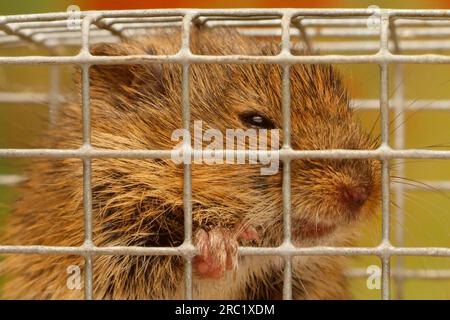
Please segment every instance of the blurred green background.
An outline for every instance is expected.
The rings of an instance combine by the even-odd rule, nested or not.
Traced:
[[[366,7],[376,4],[382,8],[450,8],[450,1],[352,1],[348,0],[308,1],[275,1],[271,0],[235,1],[186,1],[143,1],[139,0],[119,1],[63,1],[59,0],[19,1],[1,0],[0,5],[1,15],[58,11],[65,11],[69,5],[76,4],[83,10],[100,9],[152,8],[177,7],[293,7]],[[450,246],[450,192],[441,192],[430,190],[405,192],[405,210],[406,218],[404,224],[405,246]],[[0,104],[0,148],[42,147],[36,137],[46,129],[48,106],[43,103],[30,105]],[[406,148],[413,148],[437,146],[433,149],[450,149],[450,111],[438,111],[422,110],[417,112],[406,111],[407,122],[403,125],[406,132]],[[404,65],[404,78],[405,95],[407,99],[450,99],[450,65]],[[0,92],[48,92],[49,67],[9,66],[0,65]],[[379,99],[379,72],[377,67],[372,65],[345,65],[339,67],[345,75],[353,97],[357,99]],[[421,181],[450,180],[450,166],[448,161],[440,160],[406,160],[405,178]],[[450,280],[423,280],[409,279],[404,281],[404,299],[450,299]],[[450,258],[404,257],[403,261],[404,267],[410,269],[450,269]],[[363,231],[359,245],[376,246],[380,240],[381,223],[378,219],[367,225]],[[355,299],[380,299],[380,290],[368,290],[365,278],[351,280],[352,291]],[[0,227],[12,203],[17,195],[12,188],[0,186]],[[0,159],[0,174],[20,174],[23,168],[21,159]],[[376,257],[357,257],[351,261],[355,267],[365,269],[371,264],[381,265]],[[366,127],[370,130],[379,112],[358,110],[358,114]],[[71,92],[71,69],[63,66],[61,85],[63,92]],[[26,49],[0,50],[0,55],[15,55],[28,54],[30,50]],[[398,86],[391,70],[390,91],[393,97]],[[393,206],[392,223],[396,224],[396,212]],[[393,291],[395,299],[396,284],[393,280]],[[398,261],[394,257],[392,261],[394,268]],[[395,240],[395,227],[391,237]],[[41,54],[39,50],[32,54]]]

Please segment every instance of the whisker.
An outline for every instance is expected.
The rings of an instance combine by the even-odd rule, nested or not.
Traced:
[[[425,149],[432,148],[450,148],[450,144],[440,143],[442,144],[438,144],[423,146],[418,146],[417,148]]]
[[[447,225],[443,220],[441,215],[437,215],[436,212],[440,209],[432,202],[416,196],[415,197],[410,193],[405,193],[404,195],[407,200],[411,202],[414,206],[419,208],[423,210],[436,221],[436,226],[443,226]],[[424,222],[419,220],[417,214],[412,214],[404,208],[399,208],[399,206],[391,201],[391,204],[397,208],[402,210],[406,216],[413,224],[417,226],[421,226]],[[403,220],[403,222],[398,220],[398,216],[396,214],[392,215],[392,216],[396,224],[400,225],[407,233],[410,228],[409,228]],[[418,227],[423,237],[425,237],[427,242],[433,242],[435,239],[428,233],[424,230]],[[428,202],[426,206],[422,203],[425,201]],[[431,210],[430,208],[433,208],[437,210]],[[418,232],[415,229],[414,232]]]
[[[425,109],[434,103],[435,103],[435,101],[431,101],[431,102],[415,110],[406,117],[405,120],[396,127],[389,134],[393,134],[397,129],[403,125],[409,120],[420,111],[424,110]],[[411,106],[419,100],[419,98],[415,98],[409,105],[396,115],[392,121],[390,121],[390,125],[403,113],[407,111]],[[439,88],[442,87],[447,84],[450,83],[450,79],[446,81],[445,81],[435,88]]]
[[[402,81],[399,81],[396,85],[392,91],[389,96],[389,100],[391,100],[395,94],[402,84],[404,84],[408,78],[412,75],[412,69],[404,74]],[[380,119],[381,115],[379,111],[373,125],[370,131],[370,135],[372,135],[375,128]],[[376,137],[377,143],[380,136]],[[389,123],[392,124],[392,121]]]
[[[441,190],[434,187],[426,183],[412,179],[411,179],[404,177],[395,176],[391,176],[391,178],[403,180],[406,180],[404,181],[395,181],[394,179],[394,182],[399,183],[403,183],[407,185],[416,186],[422,186],[428,188],[428,189],[436,192],[442,196],[448,199],[450,199],[450,196]],[[408,183],[404,182],[407,181]]]
[[[443,216],[436,213],[441,209],[431,201],[425,199],[425,198],[409,193],[404,196],[410,201],[417,207],[425,211],[427,215],[432,217],[435,222],[436,220],[436,226],[440,229],[446,229],[447,221],[443,220]],[[408,215],[408,219],[413,219],[417,226],[421,222],[417,220],[417,215]],[[427,240],[431,242],[436,239],[431,236],[423,230],[423,234],[427,239]],[[426,202],[426,205],[423,203]]]

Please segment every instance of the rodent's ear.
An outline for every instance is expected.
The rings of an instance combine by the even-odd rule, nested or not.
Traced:
[[[120,92],[129,94],[133,92],[132,88],[140,88],[144,85],[154,91],[159,91],[163,89],[162,78],[162,66],[159,64],[152,64],[132,65],[127,64],[107,65],[95,65],[91,67],[90,74],[91,86],[98,88],[104,87],[110,92],[113,90],[119,90]],[[102,43],[94,45],[91,49],[91,54],[98,56],[126,56],[133,55],[156,54],[152,48],[144,48],[136,44],[124,43],[117,44],[111,43]]]

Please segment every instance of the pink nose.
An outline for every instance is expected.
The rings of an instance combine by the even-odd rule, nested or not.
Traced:
[[[353,186],[343,185],[340,189],[341,198],[343,202],[347,205],[351,206],[355,206],[359,207],[363,205],[367,199],[369,195],[369,191],[368,191],[367,187],[361,186]]]

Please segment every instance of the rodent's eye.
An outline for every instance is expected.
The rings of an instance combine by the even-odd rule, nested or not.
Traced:
[[[246,125],[254,128],[267,129],[274,129],[275,127],[274,123],[268,118],[255,111],[251,111],[249,112],[245,112],[239,115],[241,121]]]

